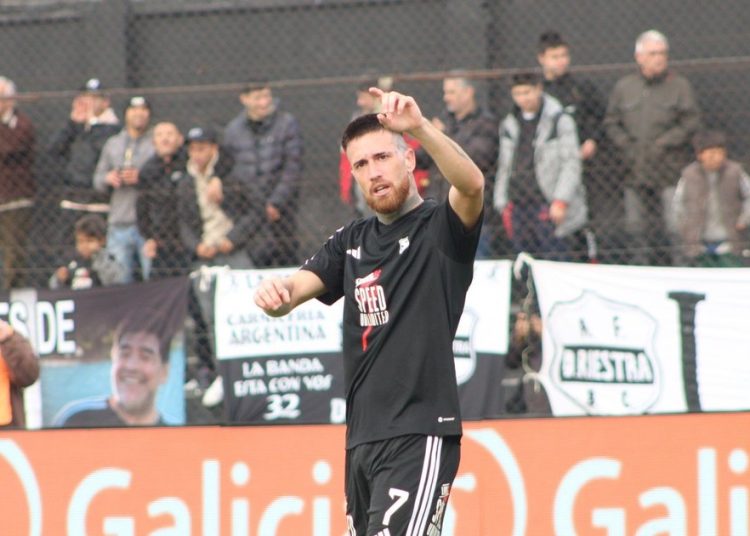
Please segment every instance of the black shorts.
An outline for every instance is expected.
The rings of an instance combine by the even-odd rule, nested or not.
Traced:
[[[440,534],[451,486],[458,469],[460,458],[460,436],[441,437],[418,435],[408,435],[385,440],[363,444],[347,450],[345,485],[347,504],[346,510],[349,536],[436,536]]]

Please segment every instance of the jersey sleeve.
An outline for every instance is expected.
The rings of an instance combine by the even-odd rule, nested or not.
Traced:
[[[484,215],[484,210],[475,225],[470,229],[466,229],[448,201],[444,201],[436,209],[433,223],[436,227],[436,238],[438,246],[448,257],[458,262],[465,263],[473,262],[476,253]]]
[[[325,285],[327,291],[317,298],[320,302],[331,305],[344,295],[343,285],[345,253],[345,240],[346,228],[342,227],[334,233],[318,251],[302,265],[301,269],[310,271],[317,275]]]

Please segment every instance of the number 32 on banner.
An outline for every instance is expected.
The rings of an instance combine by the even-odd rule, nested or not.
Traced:
[[[300,403],[299,395],[295,394],[272,394],[267,397],[267,410],[262,417],[267,421],[279,419],[297,419],[301,414],[299,407]]]

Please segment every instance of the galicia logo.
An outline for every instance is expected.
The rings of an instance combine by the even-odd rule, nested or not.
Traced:
[[[570,302],[553,305],[544,326],[552,338],[554,354],[549,374],[557,387],[587,413],[615,415],[644,413],[655,403],[662,391],[662,376],[654,347],[657,325],[655,318],[639,307],[606,299],[590,291],[584,291],[580,297]]]
[[[29,518],[29,536],[42,536],[42,503],[40,489],[33,469],[27,458],[23,452],[14,441],[6,439],[0,439],[0,456],[16,474],[18,477],[26,499]],[[6,482],[3,488],[7,488]]]

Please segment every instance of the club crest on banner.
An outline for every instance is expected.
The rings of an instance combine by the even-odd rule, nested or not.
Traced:
[[[640,307],[607,299],[591,291],[584,291],[576,300],[553,304],[544,325],[553,348],[550,374],[553,384],[584,411],[589,414],[604,414],[608,415],[645,413],[659,399],[663,386],[658,357],[655,351],[655,341],[658,325],[656,319]]]
[[[477,359],[474,341],[474,333],[478,320],[478,316],[473,310],[466,308],[463,313],[460,319],[453,342],[454,361],[456,370],[457,384],[460,385],[469,380],[473,375],[476,368],[476,363]]]

